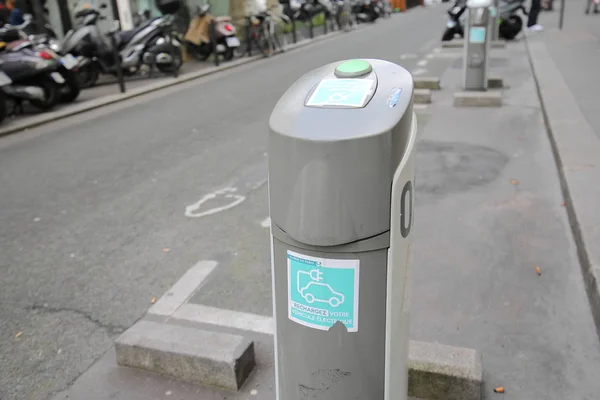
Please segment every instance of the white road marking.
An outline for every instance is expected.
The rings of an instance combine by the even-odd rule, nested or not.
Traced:
[[[271,221],[270,217],[268,217],[262,221],[261,222],[261,227],[265,228],[269,228],[271,225]]]
[[[421,61],[417,62],[417,66],[423,67],[427,65],[428,61],[429,60],[419,60]]]
[[[189,298],[203,282],[218,264],[216,261],[205,260],[199,262],[191,268],[172,286],[170,290],[163,295],[147,312],[151,314],[165,316],[171,316],[182,304],[186,302]]]
[[[272,317],[217,308],[203,305],[189,303],[181,306],[176,312],[172,314],[172,318],[185,320],[198,323],[202,323],[219,326],[265,334],[273,335],[274,331],[274,322]]]
[[[245,200],[245,196],[235,193],[238,189],[230,187],[215,191],[206,195],[197,202],[193,204],[186,206],[185,215],[191,218],[199,218],[221,212],[234,207],[238,205]],[[210,209],[205,211],[199,212],[198,211],[203,204],[208,201],[213,199],[217,199],[219,197],[230,201],[228,204]]]
[[[409,53],[405,53],[407,54],[402,54],[400,57],[400,59],[413,59],[418,57],[418,55],[417,54]]]
[[[455,52],[440,52],[438,53],[432,53],[427,55],[426,58],[430,59],[435,58],[458,58],[462,57],[462,51],[461,53]]]
[[[420,75],[427,72],[427,70],[426,69],[418,68],[413,71],[410,73],[414,76]]]

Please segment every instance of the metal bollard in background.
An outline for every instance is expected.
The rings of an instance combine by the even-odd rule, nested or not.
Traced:
[[[121,94],[126,92],[125,82],[121,64],[121,59],[116,42],[116,40],[114,36],[115,32],[110,32],[109,34],[112,48],[113,52],[113,57],[115,65],[118,83]]]
[[[295,44],[297,43],[297,39],[296,22],[295,15],[292,15],[291,21],[292,27],[292,33],[293,43]]]
[[[275,323],[276,400],[302,400],[313,397],[326,386],[328,392],[317,397],[329,400],[367,399],[372,400],[407,400],[408,382],[407,358],[408,354],[411,260],[414,190],[414,155],[416,139],[416,117],[413,112],[413,79],[410,73],[398,65],[383,60],[351,60],[327,65],[306,74],[293,84],[278,102],[270,118],[269,151],[269,202],[271,221],[273,307]]]
[[[463,62],[464,66],[464,90],[486,91],[488,87],[488,81],[487,77],[488,67],[488,58],[490,43],[490,8],[492,5],[492,0],[468,0],[467,5],[468,11],[466,28],[465,33],[464,58]]]
[[[492,42],[499,40],[499,20],[500,4],[500,0],[493,0],[493,4],[490,8],[490,39]]]

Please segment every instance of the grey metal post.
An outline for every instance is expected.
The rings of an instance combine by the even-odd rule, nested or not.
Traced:
[[[372,400],[406,400],[408,387],[408,352],[411,260],[414,190],[414,152],[416,140],[416,117],[413,112],[413,77],[404,68],[386,61],[369,59],[332,63],[307,73],[289,88],[277,104],[270,118],[269,151],[269,203],[270,207],[273,293],[273,309],[275,324],[276,400],[322,399],[327,400],[367,399]]]
[[[493,4],[490,10],[490,24],[491,42],[499,40],[499,23],[498,25],[499,18],[500,4],[500,0],[493,0]]]
[[[488,84],[487,76],[490,41],[489,25],[490,23],[490,7],[492,4],[492,0],[467,0],[468,11],[463,61],[464,73],[464,90],[470,90],[483,91],[487,90]]]

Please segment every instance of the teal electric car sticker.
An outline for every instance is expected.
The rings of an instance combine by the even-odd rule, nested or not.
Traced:
[[[308,327],[321,330],[328,330],[338,321],[345,325],[349,332],[358,332],[359,278],[359,260],[345,260],[320,258],[303,255],[288,250],[287,255],[288,279],[288,315],[291,320]]]

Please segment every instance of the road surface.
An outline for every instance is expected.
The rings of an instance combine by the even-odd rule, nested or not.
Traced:
[[[0,396],[3,400],[46,399],[69,385],[111,346],[116,336],[144,315],[153,297],[159,297],[191,266],[202,259],[239,257],[215,276],[209,302],[261,314],[270,314],[269,270],[262,236],[246,241],[239,233],[243,224],[259,226],[268,215],[266,199],[266,135],[268,118],[277,99],[302,73],[326,63],[354,57],[382,58],[417,69],[418,56],[434,45],[444,24],[444,13],[439,9],[417,9],[355,32],[315,44],[302,49],[122,103],[0,139],[0,365]],[[207,195],[234,185],[244,194],[244,206],[198,219],[199,210],[188,209]],[[216,207],[227,206],[224,192],[210,200]]]

